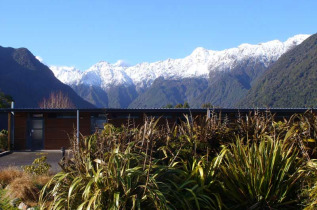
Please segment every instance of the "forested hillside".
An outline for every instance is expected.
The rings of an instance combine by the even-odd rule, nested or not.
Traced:
[[[279,60],[274,63],[271,67],[255,85],[250,90],[245,98],[238,103],[238,106],[243,107],[313,107],[317,106],[317,34],[310,37],[301,44],[290,51],[281,56]]]

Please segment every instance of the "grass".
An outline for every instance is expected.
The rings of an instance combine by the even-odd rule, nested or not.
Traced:
[[[4,188],[9,184],[15,179],[21,177],[25,175],[22,171],[14,167],[7,167],[7,168],[0,170],[0,188]]]
[[[1,185],[0,189],[1,193],[0,192],[1,199],[0,206],[4,209],[9,209],[9,201],[14,199],[18,199],[23,202],[29,206],[34,206],[38,205],[39,198],[40,192],[43,187],[52,177],[48,175],[34,175],[25,172],[17,168],[9,167],[4,169],[0,170],[0,185]]]
[[[9,198],[11,199],[18,198],[22,201],[29,206],[35,206],[38,204],[40,193],[40,191],[43,187],[50,179],[52,177],[46,176],[31,176],[27,174],[25,176],[19,177],[15,179],[6,187],[6,191]]]

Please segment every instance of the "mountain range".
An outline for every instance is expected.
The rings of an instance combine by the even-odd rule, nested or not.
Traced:
[[[211,104],[218,107],[310,107],[317,106],[317,34],[311,35],[296,35],[283,42],[276,40],[255,45],[243,44],[237,47],[220,51],[213,51],[199,47],[186,57],[181,59],[169,59],[152,63],[143,63],[131,66],[122,61],[112,64],[103,61],[94,65],[86,71],[81,71],[72,67],[62,67],[52,66],[48,67],[42,63],[26,48],[20,48],[0,47],[0,100],[7,106],[11,95],[16,103],[16,107],[27,108],[38,107],[40,102],[54,92],[62,92],[69,97],[74,104],[79,108],[107,107],[122,108],[159,108],[170,104],[174,105],[187,102],[193,108],[198,108],[205,104]]]
[[[55,76],[62,82],[72,87],[74,91],[83,98],[98,107],[131,108],[148,108],[155,107],[159,108],[167,104],[174,104],[188,102],[191,107],[198,108],[205,103],[210,103],[216,106],[227,107],[233,107],[238,105],[253,87],[279,58],[284,54],[303,42],[310,35],[296,35],[283,42],[276,40],[258,44],[257,45],[243,44],[237,47],[220,51],[208,50],[200,47],[196,49],[187,57],[180,59],[169,59],[152,63],[143,63],[132,66],[128,65],[122,61],[112,64],[102,61],[94,65],[85,71],[81,71],[72,67],[58,66],[49,66]]]

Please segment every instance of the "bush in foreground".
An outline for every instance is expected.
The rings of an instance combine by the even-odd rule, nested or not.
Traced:
[[[55,175],[44,188],[41,196],[42,208],[57,209],[63,208],[72,209],[138,209],[142,208],[151,209],[166,209],[167,206],[165,197],[159,189],[157,179],[162,169],[157,165],[149,153],[153,152],[150,145],[155,131],[152,126],[153,120],[147,128],[143,128],[145,133],[143,141],[131,141],[130,143],[127,141],[133,134],[128,135],[127,130],[118,130],[113,127],[106,128],[103,135],[96,134],[88,138],[82,139],[80,146],[73,142],[73,152],[74,158],[63,165],[63,171]],[[114,137],[118,138],[111,141],[105,141]],[[106,145],[102,147],[98,147],[101,142]],[[123,140],[121,137],[127,137]]]
[[[74,138],[72,142],[72,148],[73,158],[62,164],[63,171],[54,176],[43,189],[41,195],[41,208],[46,209],[87,209],[220,209],[224,208],[239,209],[279,209],[300,208],[303,184],[308,182],[308,175],[312,171],[304,167],[314,150],[307,142],[312,142],[316,136],[316,115],[292,118],[288,121],[275,122],[272,115],[258,115],[241,117],[234,123],[229,123],[214,115],[209,119],[200,118],[193,121],[188,120],[172,127],[166,126],[158,126],[156,121],[152,120],[146,121],[144,125],[138,128],[126,126],[116,128],[109,124],[106,125],[104,131],[82,139],[78,145]],[[306,194],[306,203],[314,204],[315,200]],[[310,189],[315,185],[314,179],[310,178]]]
[[[299,150],[292,144],[288,144],[286,140],[274,139],[267,137],[259,140],[259,142],[253,142],[247,141],[244,143],[242,139],[237,139],[236,143],[224,148],[220,153],[224,156],[222,164],[220,168],[220,178],[223,184],[223,198],[229,203],[231,208],[236,209],[282,209],[298,209],[299,200],[298,195],[300,187],[300,179],[303,175],[302,168],[303,160],[298,157]]]

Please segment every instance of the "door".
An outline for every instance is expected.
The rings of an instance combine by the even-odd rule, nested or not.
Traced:
[[[43,149],[44,136],[43,127],[44,122],[43,118],[32,118],[30,122],[30,140],[29,149],[34,150],[39,150]]]

